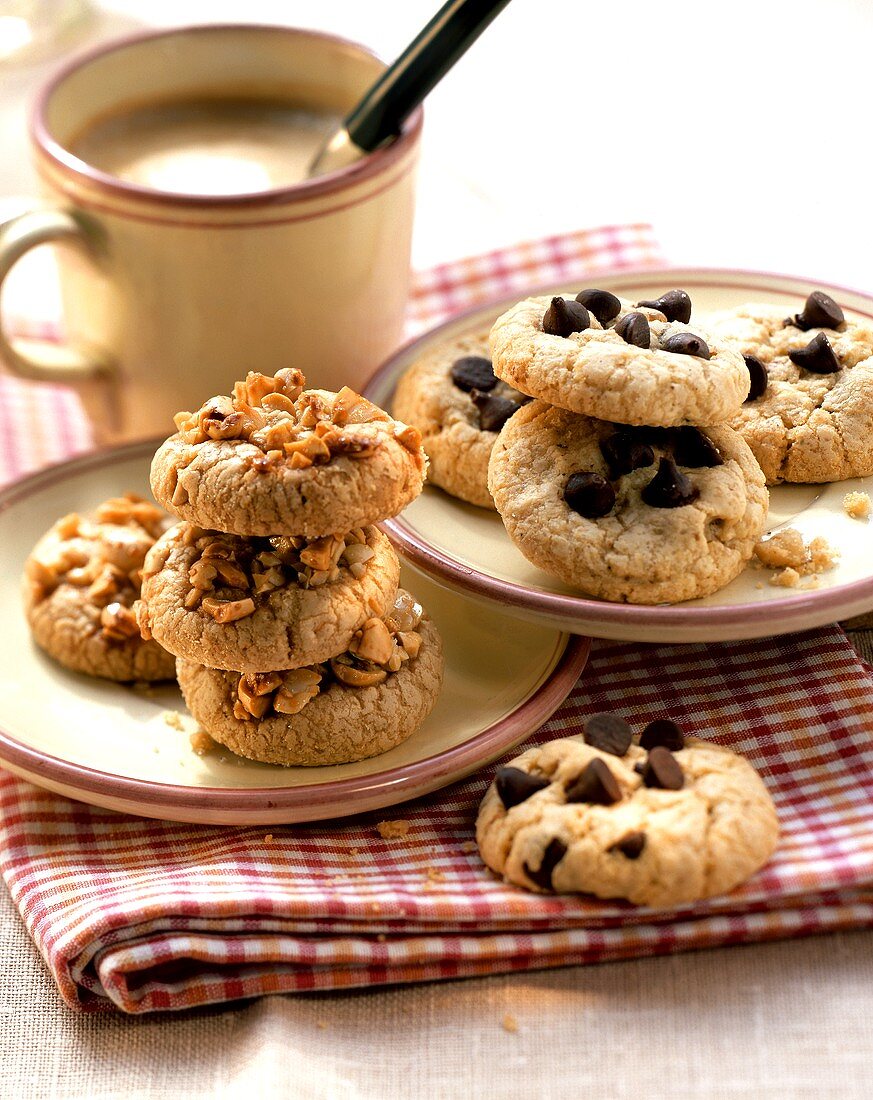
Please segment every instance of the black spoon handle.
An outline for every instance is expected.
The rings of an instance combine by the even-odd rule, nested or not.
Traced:
[[[510,0],[449,0],[391,66],[387,69],[345,121],[345,128],[354,144],[368,153],[399,132],[403,122],[506,5]]]

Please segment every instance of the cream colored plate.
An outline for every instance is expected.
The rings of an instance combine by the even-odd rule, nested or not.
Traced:
[[[700,642],[752,638],[811,628],[873,608],[873,540],[870,523],[849,518],[841,505],[846,493],[855,489],[873,494],[873,477],[825,485],[776,487],[772,490],[768,530],[794,525],[807,540],[821,534],[841,553],[838,567],[820,576],[816,590],[778,588],[767,583],[772,574],[750,567],[732,583],[712,596],[671,606],[648,607],[611,603],[584,596],[531,565],[508,539],[498,515],[460,502],[431,486],[399,517],[384,526],[405,557],[440,583],[480,599],[489,600],[528,620],[598,637],[657,642]],[[663,269],[592,276],[585,281],[631,299],[651,298],[673,287],[684,287],[691,295],[696,316],[749,301],[770,302],[796,313],[811,289],[826,289],[851,315],[873,318],[873,296],[800,278],[734,271],[695,269]],[[397,380],[410,363],[435,344],[468,331],[482,330],[522,294],[465,314],[437,328],[397,353],[372,379],[365,393],[377,403],[389,408]],[[562,285],[532,288],[530,293],[549,294],[580,290],[581,284],[572,288]]]
[[[29,478],[0,493],[0,538],[4,566],[0,580],[0,762],[14,772],[52,790],[99,805],[146,816],[205,823],[268,824],[336,817],[387,806],[444,786],[501,755],[547,719],[568,694],[586,663],[589,643],[544,626],[521,629],[494,605],[474,605],[405,566],[403,580],[426,606],[443,634],[446,657],[446,677],[440,701],[423,727],[399,748],[373,759],[345,766],[289,769],[249,762],[221,750],[202,757],[193,753],[188,736],[196,729],[174,685],[141,691],[71,673],[47,658],[31,643],[20,601],[20,575],[29,549],[56,518],[70,511],[86,511],[107,497],[129,489],[148,495],[147,471],[156,443],[145,443],[88,456]]]

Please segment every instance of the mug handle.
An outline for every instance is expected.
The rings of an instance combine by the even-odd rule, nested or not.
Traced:
[[[79,391],[87,416],[104,430],[102,434],[112,434],[110,426],[113,418],[117,365],[104,350],[90,346],[73,347],[50,341],[11,336],[6,330],[0,313],[0,359],[16,374],[28,380],[58,382],[75,385]],[[95,260],[97,249],[93,234],[71,212],[59,207],[48,207],[25,212],[0,225],[0,293],[7,276],[18,260],[33,248],[46,243],[67,243],[83,249]]]

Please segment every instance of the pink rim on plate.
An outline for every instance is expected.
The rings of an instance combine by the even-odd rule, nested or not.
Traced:
[[[19,774],[48,786],[57,785],[82,798],[121,800],[131,805],[131,812],[145,811],[148,816],[160,816],[163,809],[171,816],[180,811],[237,814],[244,824],[246,812],[269,811],[273,822],[279,822],[283,811],[300,821],[352,814],[394,804],[430,792],[466,776],[518,743],[522,738],[543,724],[565,700],[587,663],[591,643],[588,638],[570,637],[554,668],[536,691],[512,712],[463,743],[423,759],[354,778],[290,787],[239,788],[188,786],[141,780],[80,765],[31,748],[0,727],[0,761]],[[152,440],[95,450],[78,458],[48,467],[0,490],[0,514],[42,490],[94,469],[141,458],[147,461],[162,440]]]
[[[723,605],[642,605],[620,604],[533,588],[482,572],[448,554],[432,544],[402,516],[382,523],[395,546],[412,564],[435,579],[474,598],[491,600],[509,609],[520,608],[571,630],[593,632],[593,624],[603,623],[609,637],[630,637],[636,629],[663,629],[665,640],[672,630],[704,622],[715,636],[720,629],[767,627],[742,634],[747,637],[786,633],[807,627],[813,614],[817,625],[834,620],[849,605],[867,602],[873,607],[873,576],[832,588],[813,590],[766,602]],[[585,285],[597,285],[620,290],[622,284],[654,289],[686,282],[702,286],[757,291],[777,290],[776,283],[782,284],[781,293],[805,293],[819,288],[838,298],[853,297],[852,311],[873,321],[873,296],[859,290],[797,276],[733,269],[668,267],[620,268],[591,272],[584,277]],[[495,315],[526,296],[555,294],[568,286],[568,279],[501,297],[459,312],[402,347],[371,376],[363,394],[387,405],[384,390],[393,384],[418,353],[464,320],[492,311]]]

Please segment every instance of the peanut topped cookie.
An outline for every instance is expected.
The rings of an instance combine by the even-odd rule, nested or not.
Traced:
[[[173,527],[149,550],[143,570],[142,597],[135,610],[145,637],[151,635],[173,654],[220,669],[263,672],[318,663],[347,648],[357,630],[370,618],[387,614],[396,596],[400,562],[385,536],[374,526],[308,541],[301,536],[247,538],[206,531],[184,522]]]
[[[429,480],[454,496],[473,504],[493,509],[494,505],[487,488],[487,466],[497,433],[514,412],[530,399],[496,378],[488,355],[488,333],[483,332],[458,337],[434,348],[411,366],[400,379],[393,403],[393,414],[420,430],[429,460]]]
[[[432,709],[440,692],[443,671],[442,642],[435,626],[412,596],[401,589],[387,617],[370,617],[354,635],[347,651],[315,666],[285,671],[247,674],[215,670],[181,659],[176,663],[179,683],[191,714],[212,737],[240,755],[263,762],[293,766],[313,766],[344,763],[375,756],[398,745],[416,731]]]
[[[752,304],[713,315],[708,322],[719,338],[742,353],[753,384],[747,399],[731,422],[747,441],[771,484],[782,482],[829,482],[873,474],[873,326],[868,321],[847,321],[839,304],[818,290],[810,294],[801,312],[786,318],[784,309]]]
[[[650,604],[691,599],[717,591],[742,571],[764,529],[769,498],[762,473],[743,438],[728,427],[632,427],[591,419],[535,401],[521,408],[499,435],[489,466],[489,487],[510,538],[529,561],[568,584],[607,600]]]
[[[763,781],[746,759],[716,744],[685,737],[677,725],[666,718],[650,722],[635,745],[630,726],[615,714],[600,714],[586,721],[584,736],[554,740],[525,752],[498,771],[481,804],[477,822],[477,841],[484,862],[507,881],[531,890],[592,894],[601,898],[623,898],[641,906],[670,907],[729,892],[756,872],[770,857],[778,844],[779,827],[775,809]]]
[[[118,681],[174,679],[174,658],[156,642],[142,640],[132,606],[140,594],[143,564],[149,550],[170,524],[170,517],[139,496],[131,493],[105,501],[89,516],[72,513],[57,521],[35,546],[25,566],[24,600],[27,618],[36,643],[63,666],[89,675]]]
[[[204,528],[252,536],[301,535],[311,539],[352,530],[394,515],[420,493],[427,467],[419,431],[391,419],[385,412],[346,387],[338,393],[303,389],[305,379],[298,370],[280,370],[273,378],[252,372],[234,387],[233,397],[213,397],[196,412],[176,415],[178,432],[160,446],[152,463],[151,482],[156,499],[181,518]]]
[[[490,341],[494,373],[512,387],[568,410],[624,424],[672,426],[688,423],[704,425],[722,422],[738,412],[749,390],[749,375],[740,354],[696,324],[690,326],[691,302],[684,290],[669,291],[657,300],[629,303],[601,289],[582,290],[575,300],[535,297],[520,302],[499,317],[491,330]]]

